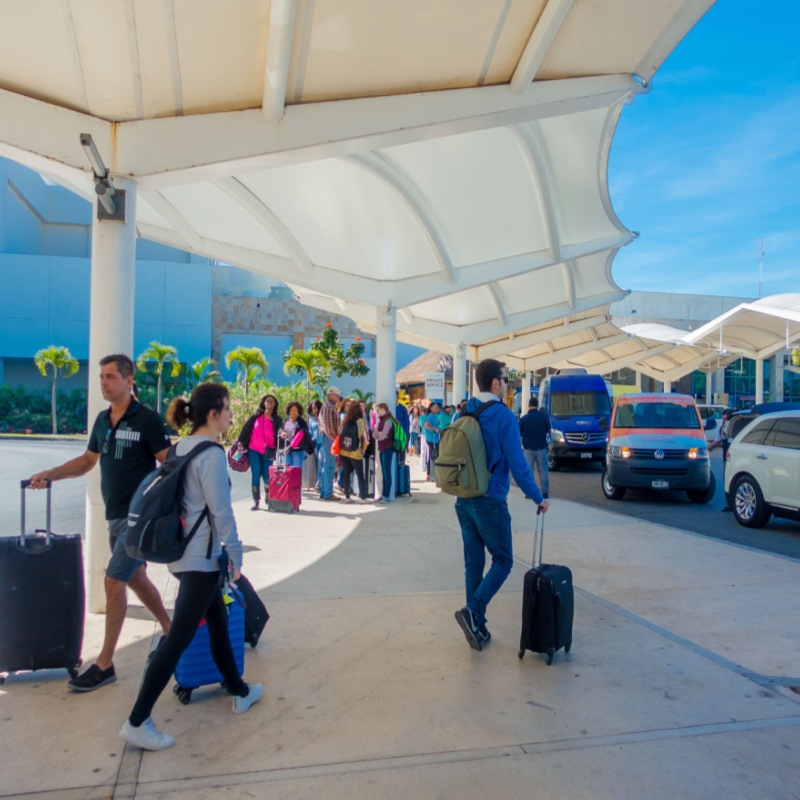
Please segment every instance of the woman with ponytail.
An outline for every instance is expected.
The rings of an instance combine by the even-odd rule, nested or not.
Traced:
[[[204,518],[180,559],[168,565],[170,572],[180,581],[172,622],[169,632],[149,662],[137,700],[120,733],[122,738],[144,749],[160,750],[172,747],[174,738],[159,731],[152,719],[152,709],[169,681],[181,656],[193,639],[202,619],[206,620],[213,658],[233,699],[233,713],[242,714],[263,695],[263,685],[248,686],[239,674],[228,634],[228,617],[221,589],[220,558],[223,543],[232,566],[234,582],[241,574],[243,548],[239,539],[231,502],[230,482],[224,450],[220,447],[209,447],[191,460],[186,467],[182,515],[186,529],[191,530],[200,518]],[[227,387],[207,382],[197,387],[188,401],[180,397],[173,400],[167,412],[167,422],[178,431],[190,423],[190,433],[175,445],[176,456],[184,457],[203,441],[214,441],[230,427],[232,417]]]

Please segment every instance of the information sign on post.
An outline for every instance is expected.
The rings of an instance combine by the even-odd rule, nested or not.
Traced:
[[[442,402],[445,400],[445,373],[441,372],[425,373],[425,395],[426,399]]]

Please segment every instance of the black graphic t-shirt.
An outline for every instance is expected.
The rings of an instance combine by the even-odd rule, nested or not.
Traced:
[[[149,408],[136,401],[132,400],[123,416],[113,428],[110,423],[110,409],[100,413],[95,421],[88,443],[88,451],[100,454],[101,487],[106,509],[106,519],[118,519],[127,517],[129,505],[133,495],[141,482],[156,466],[155,455],[171,445],[170,438],[158,414]]]

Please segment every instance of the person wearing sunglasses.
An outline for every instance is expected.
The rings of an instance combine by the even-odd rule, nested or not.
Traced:
[[[156,462],[163,463],[170,445],[170,438],[159,415],[139,402],[133,394],[134,363],[128,356],[121,354],[108,355],[100,361],[100,382],[103,397],[111,406],[99,414],[93,425],[86,450],[82,455],[59,466],[31,476],[31,487],[37,489],[46,488],[47,482],[83,476],[100,463],[101,487],[108,522],[111,557],[106,571],[105,586],[107,611],[104,642],[96,661],[82,674],[68,682],[68,688],[75,692],[90,692],[116,680],[113,658],[127,611],[127,587],[131,588],[160,624],[165,636],[170,629],[170,619],[157,589],[147,576],[145,564],[128,556],[124,546],[129,503],[140,483],[155,467]]]
[[[455,510],[462,531],[467,604],[454,614],[471,648],[480,651],[492,640],[487,625],[486,613],[489,603],[505,582],[513,566],[511,519],[507,503],[511,473],[526,498],[533,500],[543,512],[550,506],[536,484],[523,452],[517,419],[505,402],[508,380],[506,364],[493,359],[486,359],[479,364],[475,372],[479,393],[467,402],[467,412],[473,413],[485,403],[490,403],[477,418],[486,448],[487,466],[491,476],[487,493],[477,497],[456,499]],[[491,566],[484,576],[487,549],[492,558]]]

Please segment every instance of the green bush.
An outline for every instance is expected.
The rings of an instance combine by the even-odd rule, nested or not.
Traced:
[[[35,433],[49,433],[52,431],[50,390],[31,390],[21,386],[11,387],[3,384],[0,388],[0,431],[14,433],[24,433],[28,431]],[[74,389],[68,392],[61,390],[57,390],[58,422],[59,430],[63,433],[85,433],[87,429],[87,393],[85,389]]]

